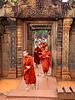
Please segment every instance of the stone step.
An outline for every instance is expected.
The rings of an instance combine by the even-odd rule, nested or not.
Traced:
[[[30,90],[27,91],[25,90],[26,86],[25,82],[23,78],[22,79],[18,87],[16,88],[18,89],[12,90],[9,92],[8,92],[7,96],[8,100],[11,100],[11,98],[17,98],[15,99],[13,100],[20,100],[18,98],[21,98],[21,100],[24,99],[28,100],[26,99],[31,100],[48,100],[46,99],[51,100],[57,100],[58,96],[57,95],[56,88],[57,86],[56,79],[52,77],[45,78],[41,76],[37,76],[36,81],[37,79],[36,83],[36,87],[35,89],[34,85],[30,85]]]
[[[57,89],[58,99],[65,100],[63,99],[69,100],[67,99],[71,100],[75,100],[75,86],[67,87],[69,86],[63,86],[65,87],[58,86]]]
[[[36,79],[36,86],[38,90],[54,90],[56,93],[57,81],[56,83],[56,78],[52,77],[46,77],[48,78],[43,77],[43,75],[39,76],[37,76]],[[16,88],[20,90],[21,89],[22,90],[26,87],[24,78],[23,77],[18,87]]]
[[[7,100],[57,100],[59,99],[55,99],[45,98],[12,98],[14,99],[10,98],[7,98]],[[5,100],[6,100],[6,99],[5,98]]]
[[[12,90],[7,94],[7,98],[44,98],[51,99],[55,99],[56,100],[57,98],[57,93],[52,90],[32,90],[26,91],[25,89],[23,90]],[[8,100],[9,100],[10,99],[8,99]],[[35,99],[33,99],[33,100],[34,100]]]

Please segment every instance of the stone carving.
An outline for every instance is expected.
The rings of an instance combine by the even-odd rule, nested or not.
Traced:
[[[27,18],[35,18],[33,17],[38,18],[51,18],[49,17],[54,18],[55,18],[58,17],[56,18],[66,17],[68,12],[73,9],[74,9],[74,5],[72,4],[75,3],[71,0],[71,1],[72,2],[63,4],[61,0],[40,0],[42,1],[38,0],[21,0],[23,1],[19,0],[16,2],[18,3],[13,3],[8,1],[7,4],[6,4],[1,8],[5,10],[2,10],[5,12],[4,16],[10,17],[14,17]]]
[[[9,27],[10,27],[11,40],[11,49],[10,47],[11,51],[11,58],[10,56],[11,62],[11,68],[14,67],[12,68],[16,68],[16,22],[15,18],[11,18],[11,19],[8,18]],[[14,58],[14,59],[13,60],[13,58]]]
[[[72,23],[73,19],[71,18],[66,18],[65,20],[64,18],[63,25],[63,44],[61,45],[63,45],[62,58],[62,67],[63,65],[62,72],[62,79],[65,80],[70,80],[71,79],[70,74],[68,68],[68,61],[69,47],[69,33],[71,26],[70,26]]]

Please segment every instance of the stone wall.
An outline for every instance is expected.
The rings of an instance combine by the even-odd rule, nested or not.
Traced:
[[[9,70],[10,66],[10,33],[9,26],[5,26],[5,32],[1,37],[1,44],[2,50],[1,54],[2,58],[0,59],[2,59],[1,66],[1,76],[3,77],[7,77],[8,75]]]
[[[2,48],[1,37],[1,33],[0,36],[0,76],[1,78],[2,66]]]
[[[69,39],[69,68],[70,74],[72,79],[75,79],[75,19],[74,19],[70,30]]]
[[[15,60],[15,61],[17,65],[12,67],[13,64],[11,64],[11,57],[13,57],[12,54],[10,54],[14,52],[11,51],[12,47],[11,42],[12,42],[10,36],[12,36],[11,31],[10,33],[10,29],[12,31],[10,26],[8,25],[10,24],[6,25],[5,26],[5,30],[4,35],[3,33],[0,37],[0,76],[7,78],[14,78],[22,76],[22,68],[23,70],[22,66],[23,68],[22,64],[22,60],[23,62],[22,57],[23,57],[22,54],[22,46],[23,48],[22,41],[23,43],[22,38],[22,28],[23,30],[22,25],[22,21],[23,20],[19,19],[17,21],[17,26],[15,32],[16,30],[16,45],[15,43],[16,47],[15,49],[17,49],[16,53],[17,57]],[[14,54],[13,55],[16,56]]]

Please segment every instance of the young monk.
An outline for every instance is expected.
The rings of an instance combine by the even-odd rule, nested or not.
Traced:
[[[36,84],[36,79],[35,72],[34,68],[33,59],[32,57],[28,55],[28,51],[26,50],[24,50],[23,53],[24,58],[23,59],[23,64],[24,74],[24,78],[26,85],[26,90],[28,90],[29,89],[31,84]]]
[[[38,46],[38,44],[34,51],[34,61],[37,68],[38,68],[38,64],[40,64],[40,59],[39,55],[41,54],[41,50]]]
[[[47,46],[46,45],[44,52],[43,50],[41,57],[40,55],[42,65],[43,73],[44,71],[44,76],[48,77],[47,76],[47,72],[49,71],[49,65],[51,68],[51,52],[49,51]]]
[[[44,48],[45,51],[45,47],[47,46],[47,44],[43,39],[42,43],[42,47]]]
[[[43,41],[40,43],[39,42],[39,46],[41,46],[42,51],[45,50],[46,45],[47,47],[47,42],[46,44],[45,40],[41,40]]]

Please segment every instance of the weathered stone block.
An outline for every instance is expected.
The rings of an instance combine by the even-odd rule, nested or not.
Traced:
[[[28,40],[27,39],[27,44],[30,45],[32,44],[32,41]]]
[[[62,72],[62,70],[56,70],[58,71],[56,72],[61,74]]]
[[[9,70],[9,74],[16,74],[16,70],[11,71],[13,70]]]
[[[18,68],[17,66],[17,72],[19,72],[17,73],[22,72],[22,68]]]
[[[22,72],[21,74],[17,74],[17,77],[21,77],[22,76]]]
[[[7,77],[8,75],[8,70],[4,69],[2,69],[1,77],[2,76],[3,77]]]
[[[4,43],[7,43],[8,42],[8,38],[7,34],[4,34]]]
[[[66,81],[64,80],[68,81],[66,80],[71,80],[71,77],[68,75],[62,75],[62,80]]]
[[[10,62],[10,56],[9,52],[1,52],[3,53],[2,58],[3,63],[5,62],[9,63],[7,62]]]
[[[29,50],[32,49],[32,45],[27,45],[27,47]]]
[[[8,43],[3,43],[2,46],[2,52],[9,51],[10,53],[10,44]]]
[[[9,26],[5,26],[5,33],[8,34],[6,33],[10,34],[10,30]]]
[[[68,72],[62,72],[62,75],[70,75],[70,72],[66,71]]]
[[[16,78],[16,74],[9,74],[7,78],[13,79]]]

